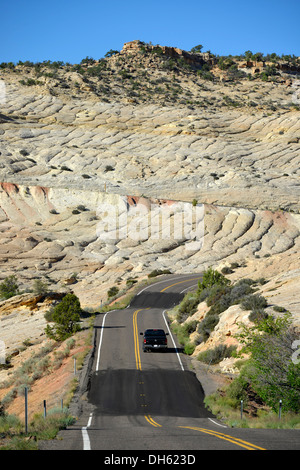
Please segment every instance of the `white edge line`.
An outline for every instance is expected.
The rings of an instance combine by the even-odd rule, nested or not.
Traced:
[[[188,287],[181,291],[180,294],[188,290],[189,289],[190,289],[198,285],[199,284],[195,284],[193,285]]]
[[[91,424],[92,418],[92,414],[91,412],[87,425],[88,426],[82,427],[83,446],[83,450],[91,450],[90,440],[89,437],[87,429]],[[96,368],[97,372],[99,368],[100,358],[101,349],[103,338],[104,327],[107,314],[115,310],[106,312],[103,318],[102,322],[100,339],[99,341],[98,354]]]
[[[100,358],[102,342],[103,338],[104,326],[107,314],[116,310],[112,310],[107,312],[106,313],[103,318],[101,329],[100,339],[99,341],[98,354],[96,366],[96,371],[100,370],[99,369]]]
[[[179,279],[182,279],[182,276],[178,277],[170,279],[171,278],[163,280],[149,285],[144,288],[138,293],[136,294],[137,296],[141,294],[141,293],[147,289],[148,289],[156,285],[167,282]],[[191,275],[187,275],[185,276],[189,276]],[[187,281],[189,280],[188,278]]]
[[[227,427],[226,425],[221,425],[223,424],[218,423],[212,419],[210,418],[208,418],[210,421],[219,426],[224,428],[228,428]]]
[[[89,437],[87,429],[91,424],[92,418],[92,413],[91,413],[86,427],[82,427],[83,446],[83,450],[91,450],[90,440]]]
[[[184,371],[184,368],[177,348],[172,334],[170,330],[169,326],[165,317],[165,313],[166,311],[165,309],[162,313],[162,315],[166,324],[168,331],[173,343],[174,347],[175,348],[178,359],[180,365],[182,370]]]

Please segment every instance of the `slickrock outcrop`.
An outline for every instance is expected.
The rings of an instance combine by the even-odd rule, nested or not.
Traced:
[[[3,214],[0,249],[2,277],[15,273],[26,287],[30,287],[35,278],[46,276],[51,286],[60,286],[75,273],[77,282],[71,286],[86,305],[100,305],[100,300],[106,300],[108,286],[134,276],[141,277],[155,269],[169,269],[173,272],[184,273],[199,272],[211,265],[222,267],[237,262],[240,266],[230,278],[253,276],[271,279],[293,270],[295,279],[299,274],[299,251],[300,215],[291,213],[219,207],[212,205],[204,205],[204,243],[202,248],[192,244],[202,237],[202,231],[187,232],[181,237],[174,233],[174,227],[170,222],[170,235],[165,231],[174,214],[193,214],[193,205],[170,200],[150,199],[91,191],[81,191],[70,189],[27,187],[15,185],[11,193],[4,189],[0,190],[0,209]],[[171,218],[162,219],[156,226],[154,217],[161,214]],[[293,298],[295,312],[299,312],[296,290]],[[43,204],[37,205],[37,195],[43,195]],[[125,232],[114,232],[115,223],[120,230],[126,228]],[[115,217],[107,220],[107,210]],[[135,231],[144,228],[140,235]],[[135,207],[141,212],[134,212]]]
[[[22,349],[23,343],[27,340],[38,343],[46,338],[44,330],[46,326],[47,322],[44,316],[54,302],[59,301],[65,294],[59,292],[46,295],[35,295],[31,293],[21,294],[0,302],[0,336],[5,345],[5,353],[7,357]]]
[[[240,111],[203,111],[184,109],[161,108],[157,106],[135,106],[76,100],[72,103],[64,103],[61,99],[39,95],[20,95],[20,91],[12,90],[8,97],[7,114],[16,116],[12,121],[1,125],[0,148],[0,177],[3,182],[19,183],[25,185],[51,187],[71,187],[75,189],[98,190],[123,194],[134,194],[189,201],[195,198],[202,203],[240,207],[290,210],[299,212],[300,206],[299,166],[300,132],[298,112],[289,112],[272,116],[244,113]],[[21,114],[26,114],[26,120],[20,118]]]

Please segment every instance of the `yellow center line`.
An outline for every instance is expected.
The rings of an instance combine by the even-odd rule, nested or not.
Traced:
[[[241,447],[245,448],[249,450],[253,450],[257,449],[262,450],[267,450],[263,448],[238,438],[236,438],[226,434],[211,430],[197,427],[179,426],[180,428],[184,428],[194,430],[205,433],[230,442],[235,444]]]
[[[196,277],[198,278],[187,279],[183,281],[178,282],[170,285],[161,290],[160,292],[163,292],[168,289],[176,285],[191,281],[198,280],[202,279],[202,277]]]
[[[139,343],[139,339],[137,323],[137,316],[139,312],[144,309],[139,309],[134,312],[133,317],[133,327],[134,337],[135,357],[137,370],[142,370],[141,363],[140,352]],[[154,419],[149,415],[144,415],[148,423],[155,427],[161,427],[161,425],[154,421]]]
[[[163,427],[155,421],[154,420],[150,415],[146,415],[144,416],[145,418],[152,426],[157,427]]]
[[[141,364],[139,342],[138,330],[137,323],[137,314],[143,309],[138,309],[140,310],[136,310],[133,315],[133,327],[134,337],[135,357],[137,370],[142,370]]]
[[[197,427],[179,426],[180,428],[193,430],[205,433],[232,443],[249,450],[253,450],[257,449],[261,450],[265,450],[264,448],[260,447],[248,442],[238,438],[211,430]],[[133,317],[134,346],[135,350],[135,357],[137,370],[142,371],[140,354],[139,341],[138,329],[137,324],[137,316],[139,312],[144,309],[139,309],[134,312]],[[161,290],[160,292],[163,292],[172,287],[176,285],[184,283],[190,281],[198,280],[202,279],[198,277],[196,278],[188,279],[170,285]],[[159,424],[149,415],[143,415],[148,423],[155,427],[163,427]]]

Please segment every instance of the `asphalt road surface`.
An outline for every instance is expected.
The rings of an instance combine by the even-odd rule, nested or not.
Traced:
[[[114,462],[135,466],[147,463],[153,464],[165,462],[156,462],[154,452],[159,450],[163,459],[169,454],[169,463],[188,463],[184,460],[189,454],[190,464],[199,464],[199,450],[271,450],[300,449],[300,430],[275,430],[232,428],[226,427],[215,418],[205,407],[203,403],[204,394],[201,384],[190,369],[187,361],[169,328],[165,310],[178,303],[187,290],[195,288],[201,275],[194,275],[166,276],[150,286],[141,290],[126,310],[116,310],[98,315],[95,324],[97,331],[97,339],[87,399],[83,404],[83,412],[76,424],[60,434],[61,440],[45,443],[42,449],[89,450],[102,450],[110,461],[120,458],[120,451],[129,458],[137,455],[138,461]],[[161,328],[168,332],[168,351],[148,352],[144,353],[142,349],[143,337],[139,334],[148,328]],[[134,451],[144,451],[143,454],[135,454]],[[151,453],[153,462],[148,462]],[[170,460],[178,458],[178,462]]]

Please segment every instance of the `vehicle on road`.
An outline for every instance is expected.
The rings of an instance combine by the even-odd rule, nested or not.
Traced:
[[[144,336],[143,337],[143,352],[149,351],[160,350],[166,351],[168,347],[167,338],[168,333],[167,333],[162,329],[148,329],[143,333],[139,333]]]

